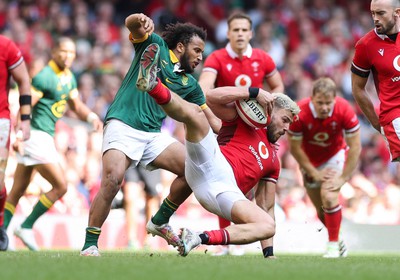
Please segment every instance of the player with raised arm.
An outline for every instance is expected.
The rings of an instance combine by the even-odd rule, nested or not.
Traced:
[[[166,239],[168,243],[174,246],[180,245],[180,239],[168,224],[169,219],[180,205],[192,192],[187,183],[184,176],[185,149],[183,144],[167,134],[161,132],[162,121],[166,118],[166,114],[149,95],[141,92],[146,89],[146,80],[142,78],[151,75],[158,76],[164,85],[172,90],[188,101],[200,106],[211,122],[214,129],[219,130],[220,123],[207,106],[205,97],[195,78],[191,74],[202,59],[205,45],[206,34],[205,30],[189,23],[179,23],[168,26],[161,37],[154,33],[154,24],[152,19],[143,14],[132,14],[126,18],[125,23],[130,32],[130,39],[134,46],[136,55],[106,115],[103,141],[102,172],[101,187],[90,208],[89,218],[85,241],[80,254],[84,256],[101,256],[98,247],[98,239],[101,233],[101,228],[109,213],[112,201],[120,188],[126,171],[129,166],[141,164],[147,169],[163,168],[177,175],[171,186],[169,195],[164,200],[159,210],[146,226],[147,231],[154,235],[158,235]],[[140,70],[139,64],[141,56],[153,58],[154,50],[151,46],[155,43],[160,47],[157,61],[159,71],[150,73],[145,70]],[[136,88],[137,80],[141,90]]]

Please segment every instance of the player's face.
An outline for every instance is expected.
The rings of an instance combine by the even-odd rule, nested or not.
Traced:
[[[195,68],[198,64],[199,65],[203,58],[203,54],[205,46],[205,42],[199,37],[195,35],[187,46],[185,46],[185,50],[182,55],[180,59],[181,68],[185,70],[186,73],[193,73]]]
[[[329,94],[324,94],[317,92],[311,97],[311,100],[317,114],[317,118],[321,119],[325,119],[328,118],[330,113],[333,109],[333,107],[335,103],[335,97],[333,92],[327,93]]]
[[[227,35],[227,39],[228,38],[233,50],[237,53],[241,53],[245,51],[252,37],[252,31],[250,26],[250,22],[246,19],[235,19],[231,21]]]
[[[370,8],[372,17],[378,34],[383,34],[390,35],[398,32],[396,26],[396,22],[398,19],[398,14],[400,13],[400,9],[395,9],[393,6],[393,0],[372,0]]]
[[[60,43],[60,46],[55,48],[52,53],[52,57],[55,62],[61,70],[68,69],[71,67],[74,60],[76,56],[76,49],[75,44],[71,41],[64,41]]]
[[[274,109],[272,115],[271,119],[271,123],[267,126],[267,137],[270,143],[276,143],[279,139],[282,136],[286,133],[289,128],[290,125],[293,121],[294,116],[293,115],[290,110],[276,108],[278,109]]]

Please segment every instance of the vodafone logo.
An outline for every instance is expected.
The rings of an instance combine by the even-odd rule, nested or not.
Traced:
[[[399,63],[400,55],[399,55],[395,57],[393,61],[393,65],[396,70],[400,72],[400,67]]]
[[[250,87],[251,85],[251,78],[248,76],[244,74],[240,74],[235,80],[234,84],[238,87]]]
[[[258,148],[260,156],[262,157],[260,158],[267,159],[269,156],[269,152],[264,142],[259,142]]]

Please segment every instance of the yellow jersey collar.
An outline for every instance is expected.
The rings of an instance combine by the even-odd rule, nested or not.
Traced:
[[[65,71],[61,70],[55,62],[54,60],[50,60],[48,64],[56,74],[59,74],[64,72]]]

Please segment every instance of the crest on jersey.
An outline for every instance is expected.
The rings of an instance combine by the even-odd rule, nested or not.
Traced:
[[[267,148],[265,143],[261,141],[260,140],[258,147],[259,153],[261,157],[261,158],[266,159],[269,157],[269,152]]]
[[[242,74],[235,79],[235,86],[240,87],[250,87],[252,82],[250,77],[248,75]]]

